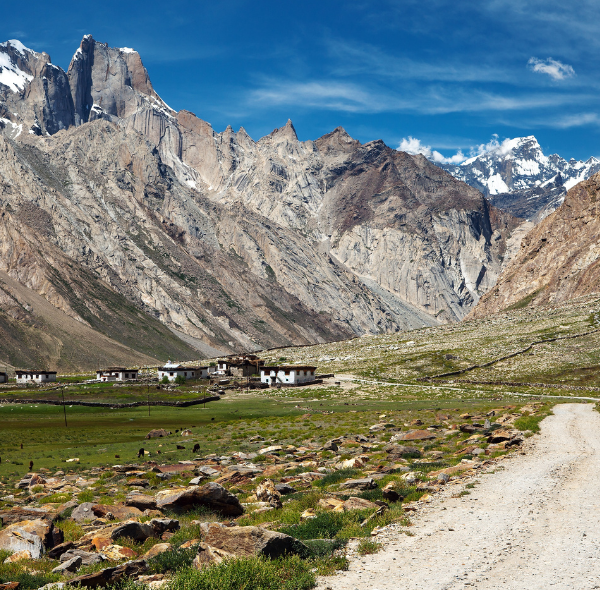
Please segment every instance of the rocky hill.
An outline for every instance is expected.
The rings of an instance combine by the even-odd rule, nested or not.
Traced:
[[[529,136],[504,141],[481,154],[464,161],[459,165],[442,164],[441,167],[457,178],[478,189],[498,208],[509,211],[518,217],[536,222],[544,218],[562,204],[567,190],[579,182],[588,178],[600,170],[600,161],[592,156],[584,162],[572,159],[568,161],[556,154],[545,156],[535,136]]]
[[[488,292],[471,313],[471,317],[478,318],[506,309],[547,304],[559,304],[575,297],[597,292],[600,281],[600,173],[574,186],[569,190],[562,206],[533,229],[521,242],[521,249],[502,274],[495,288]]]
[[[218,132],[189,111],[172,111],[155,92],[138,53],[128,48],[111,48],[85,35],[66,72],[52,64],[48,54],[33,52],[14,40],[0,45],[0,208],[0,271],[78,322],[143,354],[189,356],[236,350],[329,341],[358,334],[416,328],[461,319],[497,279],[516,219],[491,207],[481,194],[424,159],[392,150],[379,140],[362,145],[340,128],[314,141],[299,141],[291,121],[256,142],[243,129]],[[155,338],[139,337],[138,325]]]

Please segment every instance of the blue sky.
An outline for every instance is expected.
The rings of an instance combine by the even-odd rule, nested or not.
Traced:
[[[0,24],[0,40],[17,38],[32,49],[49,52],[54,63],[66,69],[84,33],[112,46],[129,46],[139,51],[157,92],[173,109],[188,109],[220,131],[228,125],[245,128],[255,140],[291,118],[301,139],[313,139],[340,125],[362,142],[380,138],[393,148],[409,136],[449,157],[461,149],[465,155],[497,134],[500,139],[535,134],[545,152],[581,159],[600,155],[600,103],[600,4],[597,0],[564,2],[553,0],[377,0],[330,0],[290,2],[232,0],[185,2],[122,2],[83,3],[31,0],[23,10],[13,10]]]

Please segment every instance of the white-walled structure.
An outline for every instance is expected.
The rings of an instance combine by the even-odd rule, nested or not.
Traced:
[[[180,376],[186,379],[201,379],[208,378],[209,374],[209,366],[199,367],[185,367],[179,364],[169,362],[166,365],[158,369],[158,375],[159,381],[162,381],[164,377],[167,377],[169,381],[175,381]]]
[[[34,370],[26,370],[28,371],[16,370],[16,378],[17,382],[22,384],[30,382],[40,383],[55,382],[57,376],[57,372],[50,371]]]
[[[271,385],[282,384],[287,384],[291,385],[307,383],[315,380],[316,366],[286,365],[280,365],[282,366],[261,367],[261,382]]]
[[[106,382],[117,381],[136,380],[138,377],[138,369],[129,369],[121,367],[110,367],[105,369],[100,369],[96,371],[97,379],[99,381]]]

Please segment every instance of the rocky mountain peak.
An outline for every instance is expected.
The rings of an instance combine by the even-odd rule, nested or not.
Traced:
[[[274,129],[267,137],[271,142],[292,141],[298,141],[297,133],[293,124],[289,118],[287,122],[283,127]]]
[[[476,188],[489,198],[494,205],[507,210],[517,216],[538,222],[558,207],[563,201],[567,190],[600,170],[600,163],[593,157],[584,162],[572,159],[568,161],[556,154],[546,156],[535,136],[531,135],[497,142],[484,152],[466,160],[459,165],[445,164],[439,165],[457,178]]]

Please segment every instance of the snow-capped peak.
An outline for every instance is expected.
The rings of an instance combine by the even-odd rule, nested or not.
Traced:
[[[25,51],[31,51],[26,48],[18,41],[13,40],[0,44],[0,84],[8,87],[13,92],[18,92],[23,90],[28,82],[32,80],[33,76],[20,69],[8,52],[1,51],[2,48],[12,47],[25,57]]]
[[[122,47],[124,48],[119,48],[119,50],[123,53],[138,53],[134,49],[126,47]]]
[[[13,48],[22,55],[25,56],[27,52],[30,53],[35,54],[36,52],[26,47],[23,43],[16,39],[12,39],[5,42],[0,43],[0,47],[9,47],[9,46]]]

